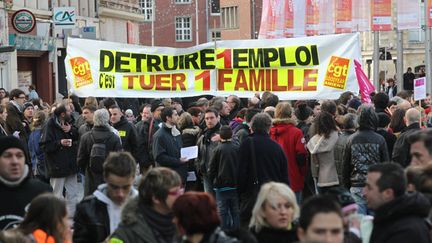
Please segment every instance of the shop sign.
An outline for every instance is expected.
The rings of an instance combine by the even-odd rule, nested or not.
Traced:
[[[15,30],[20,33],[27,33],[31,32],[34,28],[36,24],[36,19],[32,12],[28,10],[18,10],[13,14],[12,19],[12,25]]]
[[[74,28],[76,21],[75,7],[55,7],[53,11],[53,20],[55,25],[61,28]]]

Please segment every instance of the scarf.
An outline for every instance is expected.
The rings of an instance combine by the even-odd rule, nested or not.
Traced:
[[[11,100],[10,103],[14,105],[19,111],[20,112],[22,113],[23,111],[23,107],[16,102],[15,100]]]
[[[4,178],[0,176],[0,182],[4,184],[9,187],[16,187],[20,185],[24,179],[28,176],[29,172],[29,170],[28,165],[25,165],[24,170],[24,172],[22,176],[16,181],[11,181],[7,180]]]
[[[219,123],[217,124],[212,128],[206,129],[203,135],[204,136],[203,138],[203,142],[206,144],[210,144],[212,135],[218,132],[221,126],[221,124]]]
[[[140,203],[139,206],[141,212],[142,212],[147,223],[154,234],[156,239],[159,239],[159,242],[171,242],[173,241],[176,230],[175,226],[172,221],[173,219],[173,214],[164,215],[159,213],[155,211],[150,207],[146,206],[142,203]]]
[[[167,123],[165,123],[166,127],[172,130],[171,131],[172,136],[176,137],[177,136],[181,135],[180,131],[177,129],[175,125],[171,125]]]

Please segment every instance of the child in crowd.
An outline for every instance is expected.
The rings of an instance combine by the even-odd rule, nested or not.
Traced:
[[[239,148],[238,144],[232,141],[232,129],[228,126],[221,126],[220,133],[221,141],[215,149],[214,154],[210,162],[208,172],[210,182],[211,182],[216,193],[216,199],[218,207],[218,210],[222,219],[222,229],[233,229],[239,227],[239,205],[236,187],[237,185],[237,172]]]

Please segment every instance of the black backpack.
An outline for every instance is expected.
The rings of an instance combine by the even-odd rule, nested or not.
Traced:
[[[108,137],[104,140],[96,140],[93,135],[93,131],[91,131],[90,134],[93,141],[93,144],[90,153],[89,165],[90,171],[96,174],[102,174],[103,172],[103,164],[107,156],[106,142],[111,136]]]

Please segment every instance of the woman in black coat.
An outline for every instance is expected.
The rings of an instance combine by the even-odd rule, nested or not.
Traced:
[[[181,132],[181,136],[183,144],[183,147],[188,147],[197,145],[198,136],[200,135],[201,129],[197,126],[194,125],[191,114],[187,112],[183,112],[180,116],[178,122],[178,128]],[[198,177],[198,174],[195,165],[194,160],[190,160],[188,163],[188,174],[195,173],[196,181],[186,181],[186,190],[202,191],[203,187],[201,181]]]
[[[274,243],[286,243],[297,242],[298,240],[296,232],[297,228],[295,222],[299,215],[299,209],[294,192],[284,183],[270,182],[263,185],[261,188],[252,212],[252,217],[249,226],[251,231],[255,236],[259,243],[271,242]]]

